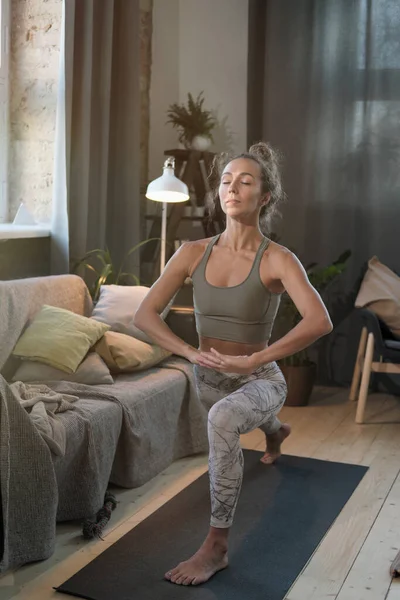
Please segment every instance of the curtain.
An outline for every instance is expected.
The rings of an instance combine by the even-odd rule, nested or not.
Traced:
[[[63,15],[63,31],[64,39],[61,48],[59,101],[57,111],[56,147],[53,211],[52,273],[68,272],[69,266],[91,249],[108,247],[115,262],[119,264],[126,251],[140,240],[140,13],[139,0],[64,0]],[[125,265],[134,273],[139,269],[139,257],[133,254],[130,263]]]
[[[396,0],[249,0],[248,143],[264,138],[282,151],[284,186],[289,198],[283,210],[283,220],[275,222],[274,229],[283,244],[294,250],[304,264],[315,262],[326,266],[348,248],[353,252],[342,281],[342,300],[333,312],[334,323],[338,324],[352,309],[356,290],[366,262],[374,255],[400,274],[400,168],[400,7]],[[355,363],[348,360],[347,380]],[[344,335],[340,347],[344,351],[346,343]],[[336,344],[339,337],[329,336]]]
[[[399,234],[400,214],[400,12],[398,0],[270,0],[250,1],[250,26],[254,28],[255,36],[249,57],[249,144],[258,139],[267,139],[282,151],[284,158],[284,179],[288,200],[283,212],[283,221],[275,225],[285,242],[292,246],[305,262],[317,261],[326,264],[348,247],[353,251],[350,272],[352,281],[357,277],[361,265],[374,254],[391,267],[400,270]]]
[[[65,20],[65,2],[63,2],[62,12],[59,71],[55,134],[55,146],[54,169],[52,199],[51,240],[50,270],[52,274],[69,273],[69,235],[67,201],[67,185],[66,181],[67,169],[67,155],[65,142],[66,136],[66,112],[65,57],[65,31],[66,27]]]

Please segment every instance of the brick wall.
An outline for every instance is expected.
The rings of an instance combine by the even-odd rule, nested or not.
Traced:
[[[55,126],[58,81],[62,0],[12,0],[11,48],[10,147],[9,186],[10,218],[13,219],[22,200],[38,221],[49,221],[51,216]],[[141,77],[140,81],[141,101],[141,184],[142,189],[147,185],[149,133],[149,97],[151,64],[152,9],[154,0],[140,0],[141,28]]]
[[[54,152],[55,118],[56,113],[62,0],[12,0],[11,6],[10,127],[9,199],[10,203],[10,219],[14,217],[19,204],[22,200],[35,216],[37,220],[50,220],[51,210],[53,162]]]

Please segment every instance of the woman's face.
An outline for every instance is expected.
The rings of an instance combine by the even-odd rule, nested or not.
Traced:
[[[226,166],[222,174],[219,187],[219,196],[222,209],[227,216],[235,217],[258,214],[261,208],[268,200],[268,194],[262,196],[262,191],[261,172],[260,167],[256,161],[245,158],[240,158],[232,161]]]

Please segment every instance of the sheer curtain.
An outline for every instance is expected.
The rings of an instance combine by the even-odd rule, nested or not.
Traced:
[[[303,0],[296,2],[289,0],[250,0],[248,125],[249,143],[259,139],[266,139],[281,150],[284,156],[284,183],[288,198],[281,221],[277,221],[274,228],[283,243],[293,249],[305,264],[314,261],[326,266],[346,249],[351,249],[352,257],[343,281],[344,302],[333,315],[336,325],[352,310],[355,290],[366,261],[374,255],[395,271],[400,272],[400,8],[398,0]],[[329,344],[338,343],[332,335]]]
[[[67,201],[67,185],[66,181],[67,169],[66,130],[66,98],[65,53],[65,31],[66,27],[65,2],[63,2],[60,47],[60,54],[58,88],[56,117],[54,166],[52,204],[51,237],[51,260],[50,265],[52,274],[69,273],[69,235]]]
[[[117,264],[127,250],[140,240],[140,15],[139,0],[63,0],[63,37],[61,48],[59,97],[57,112],[56,144],[52,231],[52,273],[68,272],[71,263],[93,248],[108,246]],[[134,273],[138,268],[138,258],[133,257],[129,267]]]
[[[259,83],[249,96],[249,142],[260,138],[268,140],[283,151],[285,185],[289,200],[285,208],[283,221],[276,225],[284,241],[292,246],[304,260],[327,263],[348,247],[354,252],[349,275],[353,281],[356,277],[362,264],[374,254],[393,268],[400,270],[399,234],[400,214],[400,6],[397,0],[303,0],[299,3],[288,0],[268,0],[250,3],[253,27],[256,15],[262,15],[263,32],[258,31],[249,59],[250,84]]]

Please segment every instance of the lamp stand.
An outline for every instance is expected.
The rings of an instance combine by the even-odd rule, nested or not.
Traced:
[[[160,263],[160,276],[165,268],[166,256],[166,240],[167,218],[167,203],[163,201],[162,205],[162,209],[161,232],[161,240]]]

